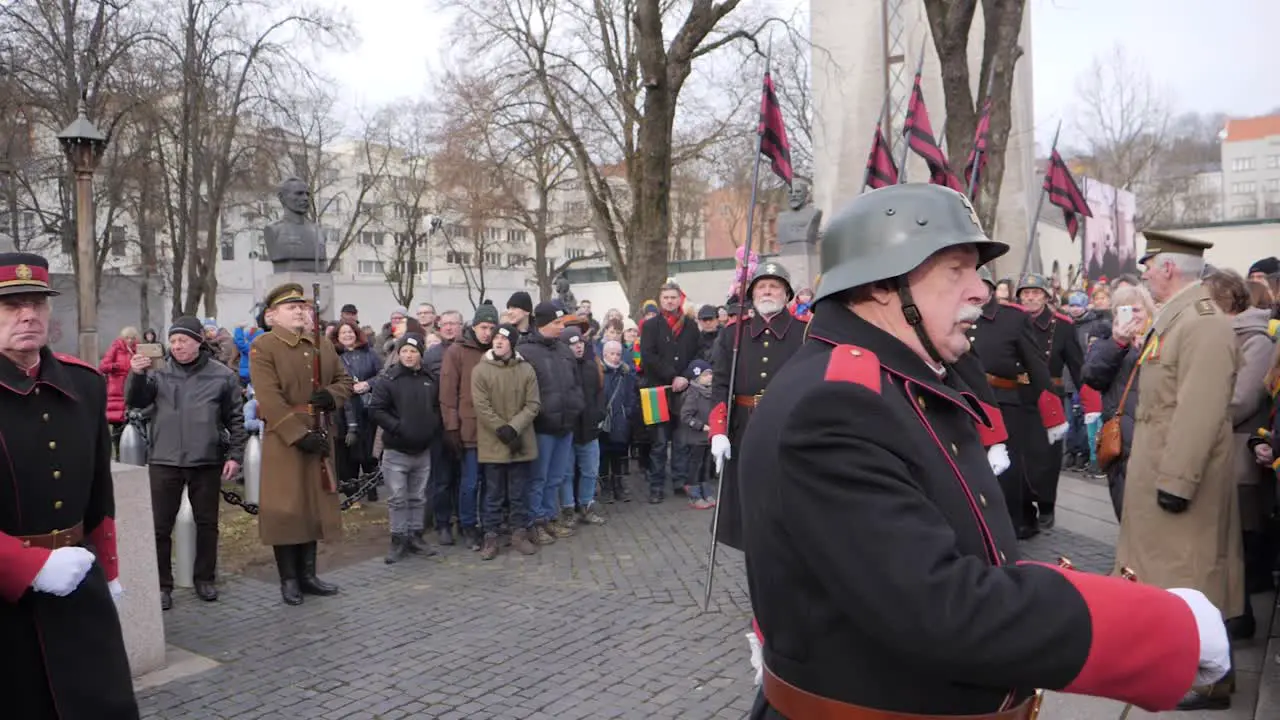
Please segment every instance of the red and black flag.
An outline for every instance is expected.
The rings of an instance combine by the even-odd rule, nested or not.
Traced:
[[[967,186],[973,188],[975,195],[986,164],[989,133],[991,102],[990,97],[985,101],[983,111],[977,124],[974,147],[968,157],[964,171],[964,176]]]
[[[760,152],[770,159],[773,172],[790,186],[793,180],[793,171],[791,163],[788,139],[782,115],[770,73],[765,71],[758,132],[760,136]]]
[[[1049,201],[1063,210],[1067,229],[1074,242],[1079,228],[1078,215],[1093,217],[1086,200],[1059,152],[1055,149],[1051,154],[1044,181],[1044,190],[1048,195]]]
[[[891,149],[879,123],[876,125],[872,148],[867,161],[864,185],[876,189],[898,183],[898,170],[892,156]]]
[[[945,186],[957,191],[963,192],[958,179],[950,169],[948,161],[933,134],[921,87],[921,73],[917,71],[907,112],[904,133],[910,148],[924,159],[931,172],[931,183]]]

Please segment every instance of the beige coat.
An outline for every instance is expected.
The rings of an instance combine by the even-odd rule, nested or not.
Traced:
[[[1201,590],[1228,619],[1243,614],[1243,572],[1240,519],[1233,462],[1238,443],[1233,442],[1229,411],[1239,360],[1230,319],[1223,314],[1199,282],[1174,295],[1158,315],[1144,345],[1133,446],[1128,463],[1123,515],[1117,550],[1117,568],[1130,567],[1141,581],[1165,588],[1183,587]],[[1177,515],[1157,506],[1158,489],[1191,501],[1188,510]]]
[[[541,408],[540,393],[534,368],[517,353],[505,361],[495,359],[492,350],[488,350],[471,372],[471,393],[477,421],[477,458],[480,463],[505,464],[535,460],[539,454],[533,423]],[[497,428],[510,424],[519,434],[521,441],[521,451],[515,454],[497,437]]]
[[[310,336],[300,336],[279,327],[255,337],[250,348],[250,375],[259,405],[259,416],[263,421],[259,529],[261,541],[267,545],[301,544],[318,540],[336,540],[341,538],[341,522],[338,493],[325,491],[321,473],[321,459],[292,447],[313,427],[307,405],[313,390],[313,361],[316,348]],[[322,386],[332,394],[340,407],[351,394],[353,384],[331,342],[320,343]],[[330,455],[324,459],[331,477],[336,479]]]

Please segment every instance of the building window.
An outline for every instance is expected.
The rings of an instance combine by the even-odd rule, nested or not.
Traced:
[[[1251,171],[1255,169],[1255,157],[1245,157],[1243,158],[1234,158],[1231,165],[1233,171]]]
[[[1232,219],[1252,219],[1257,217],[1257,208],[1256,204],[1247,204],[1245,205],[1236,205],[1232,207],[1231,212]]]
[[[507,254],[507,263],[509,267],[516,267],[523,266],[526,262],[526,257],[520,254]]]
[[[384,263],[380,261],[360,260],[358,263],[358,273],[363,274],[373,275],[380,274],[385,274],[385,268]]]
[[[1280,191],[1280,179],[1272,179],[1263,181],[1262,188],[1264,192],[1275,192]]]
[[[584,257],[586,254],[585,250],[578,248],[566,248],[565,253],[565,258],[570,260]]]
[[[360,243],[364,245],[373,246],[383,244],[383,238],[381,233],[370,231],[362,231],[360,234]]]
[[[108,233],[110,254],[114,257],[124,257],[126,254],[127,240],[126,229],[122,226],[111,226]],[[234,259],[234,247],[232,251],[233,258],[226,258],[225,239],[224,244],[223,255],[224,259]]]
[[[527,234],[525,230],[509,229],[507,232],[507,242],[514,244],[525,244],[527,241]]]
[[[1231,190],[1232,194],[1253,194],[1256,192],[1257,186],[1255,181],[1243,181],[1241,182],[1233,182],[1231,185]]]
[[[447,252],[446,262],[450,264],[470,266],[471,262],[471,254],[468,252],[463,252],[451,250]]]
[[[1280,203],[1272,202],[1265,203],[1265,218],[1280,218]]]
[[[484,265],[492,267],[500,266],[501,262],[501,254],[497,252],[484,252],[482,255]]]
[[[1273,169],[1280,168],[1280,155],[1269,155],[1266,159],[1266,169]]]

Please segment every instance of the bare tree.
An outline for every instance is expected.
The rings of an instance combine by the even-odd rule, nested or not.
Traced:
[[[656,0],[481,0],[477,2],[442,0],[443,4],[460,12],[459,39],[470,39],[472,56],[502,71],[511,91],[532,86],[570,153],[589,206],[594,234],[634,309],[657,291],[667,274],[671,222],[670,189],[672,170],[685,150],[677,146],[677,114],[696,61],[740,39],[752,39],[755,34],[726,20],[741,0],[694,0],[664,3]],[[625,212],[618,201],[617,192],[604,167],[620,167],[630,195],[630,208]],[[725,126],[733,121],[734,113],[720,114]]]
[[[381,134],[381,143],[393,154],[386,164],[386,171],[379,180],[375,201],[365,201],[368,210],[376,214],[377,227],[386,232],[374,245],[385,279],[399,305],[412,305],[420,275],[429,271],[431,219],[438,209],[432,188],[433,158],[428,106],[422,101],[402,101],[380,110],[376,122]]]
[[[946,147],[951,167],[962,169],[973,146],[981,105],[988,94],[988,82],[992,83],[991,96],[992,104],[985,169],[976,203],[984,227],[993,228],[1005,166],[1005,151],[1012,123],[1011,100],[1016,64],[1024,52],[1018,43],[1026,0],[923,0],[936,52],[940,62],[946,114]],[[983,48],[976,96],[972,90],[968,50],[972,24],[979,4],[983,15]]]

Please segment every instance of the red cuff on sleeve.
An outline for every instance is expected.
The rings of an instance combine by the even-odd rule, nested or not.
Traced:
[[[764,639],[762,632],[758,623],[757,619],[753,615],[752,622],[752,627],[755,634],[757,638],[763,646]]]
[[[989,428],[979,422],[975,423],[983,446],[989,448],[994,445],[1006,442],[1008,438],[1008,432],[1004,422],[1002,414],[999,409],[983,402],[979,401],[981,407],[990,419],[992,426]]]
[[[108,582],[118,579],[118,547],[116,526],[113,518],[108,516],[90,533],[89,538],[96,552],[98,562],[103,568]]]
[[[709,417],[708,424],[710,428],[708,435],[710,437],[717,435],[727,435],[727,405],[724,401],[716,405],[711,411]]]
[[[1070,582],[1088,607],[1091,623],[1091,643],[1087,659],[1074,680],[1064,688],[1064,692],[1109,698],[1132,704],[1150,712],[1172,710],[1193,685],[1199,665],[1199,631],[1193,612],[1182,599],[1162,589],[1120,578],[1052,568]]]
[[[1060,426],[1066,421],[1062,399],[1052,392],[1047,390],[1041,394],[1038,403],[1038,407],[1044,427],[1048,429]]]
[[[1102,413],[1102,398],[1100,392],[1093,388],[1088,386],[1082,386],[1079,391],[1082,408],[1084,413]]]
[[[15,603],[22,597],[46,562],[51,553],[49,549],[34,547],[24,547],[21,541],[12,536],[0,533],[0,597],[9,602]]]

